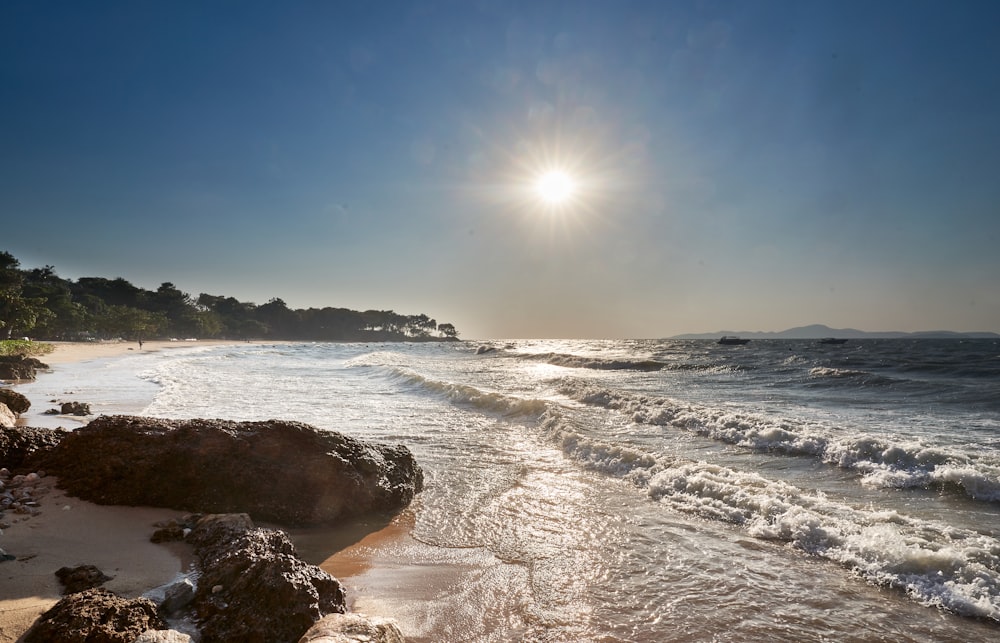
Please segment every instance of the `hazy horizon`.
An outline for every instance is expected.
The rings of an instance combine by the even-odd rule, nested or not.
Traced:
[[[996,2],[882,2],[483,2],[7,3],[0,7],[0,217],[0,246],[28,268],[53,265],[61,277],[120,277],[149,290],[168,280],[187,293],[224,295],[259,304],[278,296],[293,308],[391,309],[453,323],[465,338],[654,338],[724,329],[766,332],[813,324],[872,331],[1000,332],[1000,180],[1000,84]],[[560,170],[566,194],[551,196],[535,184],[548,171]]]

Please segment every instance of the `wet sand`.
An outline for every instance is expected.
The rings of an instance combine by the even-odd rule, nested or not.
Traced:
[[[154,524],[184,514],[170,509],[97,505],[69,497],[55,487],[56,479],[48,475],[35,487],[40,513],[33,516],[7,511],[1,522],[0,548],[16,559],[0,562],[0,643],[16,642],[41,614],[61,598],[63,588],[54,574],[60,567],[87,564],[96,566],[113,579],[102,586],[123,596],[134,597],[173,580],[188,562],[187,546],[180,544],[154,544],[148,541],[155,529]],[[56,351],[38,358],[50,366],[133,354],[137,351],[149,352],[196,345],[229,344],[234,342],[144,342],[141,350],[136,342],[53,342]]]
[[[182,515],[180,511],[156,508],[101,506],[69,497],[56,487],[54,477],[44,477],[36,488],[41,513],[32,517],[8,511],[2,521],[8,525],[0,536],[0,547],[16,559],[0,563],[0,642],[13,642],[23,635],[40,615],[62,597],[62,587],[54,573],[63,566],[94,565],[113,579],[102,586],[125,597],[136,597],[153,588],[168,583],[180,572],[187,558],[182,544],[154,544],[148,541],[155,529],[154,523]]]
[[[150,544],[154,523],[183,515],[176,510],[98,505],[71,498],[55,487],[56,479],[48,475],[39,486],[40,515],[29,517],[8,512],[2,521],[10,525],[0,534],[0,548],[17,559],[0,563],[0,643],[16,642],[43,612],[60,600],[62,588],[54,572],[64,566],[95,565],[113,579],[102,586],[123,596],[134,597],[171,581],[190,564],[190,552],[185,544]],[[345,584],[351,609],[372,614],[383,614],[390,618],[401,610],[410,617],[409,640],[425,641],[413,618],[426,601],[455,581],[455,567],[440,565],[438,575],[429,567],[412,564],[424,556],[412,550],[426,548],[410,536],[413,520],[412,511],[406,511],[392,519],[374,517],[335,528],[287,530],[303,560],[318,565]],[[139,347],[137,342],[52,342],[56,351],[38,358],[56,369],[61,364],[195,346],[234,344],[230,341],[150,341]],[[414,590],[405,605],[383,605],[375,598],[379,585],[411,582]],[[427,556],[428,564],[443,563]]]

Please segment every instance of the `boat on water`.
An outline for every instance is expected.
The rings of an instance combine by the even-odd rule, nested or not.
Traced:
[[[733,336],[723,336],[718,340],[718,344],[729,345],[741,345],[746,344],[751,340]]]
[[[825,338],[819,339],[819,343],[822,344],[837,345],[846,343],[848,340],[845,338],[838,338],[829,337]]]

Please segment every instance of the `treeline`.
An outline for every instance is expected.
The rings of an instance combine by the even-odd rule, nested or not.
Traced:
[[[0,338],[30,336],[37,339],[73,340],[125,338],[132,340],[162,338],[276,339],[320,341],[426,341],[457,340],[458,332],[451,323],[439,323],[425,315],[404,315],[389,311],[357,311],[341,308],[290,309],[281,299],[275,298],[262,305],[239,301],[235,298],[202,293],[195,299],[166,281],[155,291],[143,289],[122,278],[84,277],[76,281],[60,278],[52,266],[27,270],[21,268],[18,260],[8,252],[0,252]]]

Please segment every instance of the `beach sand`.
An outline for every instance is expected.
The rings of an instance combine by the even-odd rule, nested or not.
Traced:
[[[16,642],[41,614],[62,597],[62,587],[54,573],[63,566],[94,565],[113,579],[102,586],[130,599],[171,581],[188,566],[190,553],[184,544],[154,544],[148,541],[155,529],[154,524],[184,514],[170,509],[96,505],[69,497],[55,487],[56,479],[48,475],[36,488],[40,513],[32,517],[8,511],[0,522],[7,524],[0,535],[0,548],[16,559],[0,563],[0,643]],[[54,342],[55,352],[40,357],[41,361],[55,367],[61,364],[133,354],[140,350],[137,342],[104,342],[82,343]],[[151,341],[143,343],[142,351],[147,352],[200,345],[229,344],[234,342]]]
[[[148,542],[157,522],[185,515],[170,509],[97,505],[66,496],[56,485],[56,478],[47,475],[37,488],[41,514],[29,517],[8,512],[2,522],[9,523],[0,536],[0,548],[17,559],[0,563],[0,643],[16,642],[40,615],[60,599],[62,588],[54,572],[64,566],[93,565],[115,578],[102,586],[125,597],[135,597],[173,580],[180,573],[190,570],[191,550],[183,543],[155,544]],[[409,534],[414,516],[408,511],[390,520],[364,519],[336,528],[287,530],[303,560],[318,565],[342,581],[348,590],[350,602],[368,613],[390,616],[404,605],[382,606],[368,592],[393,578],[398,582],[416,572],[422,577],[412,599],[414,610],[441,589],[441,583],[428,583],[428,569],[403,562],[415,558],[409,549],[420,546]],[[134,354],[140,350],[137,342],[53,342],[56,351],[38,358],[51,366]],[[143,352],[235,343],[216,341],[144,341]],[[442,578],[454,583],[454,574]],[[407,553],[396,560],[400,550]]]
[[[184,544],[153,544],[148,540],[155,530],[154,523],[183,515],[177,511],[157,508],[102,506],[69,497],[56,487],[54,477],[45,477],[36,488],[41,513],[32,517],[8,512],[3,521],[10,525],[0,536],[0,548],[17,559],[0,563],[0,642],[13,642],[23,635],[41,614],[62,597],[62,586],[54,573],[63,566],[94,565],[113,579],[102,586],[125,597],[134,597],[173,580],[190,561]]]
[[[66,363],[86,361],[94,359],[115,357],[135,354],[139,352],[154,352],[162,350],[203,346],[232,345],[234,341],[204,340],[196,341],[145,341],[140,349],[138,342],[44,342],[55,346],[54,352],[46,355],[39,356],[40,361],[53,366]]]

